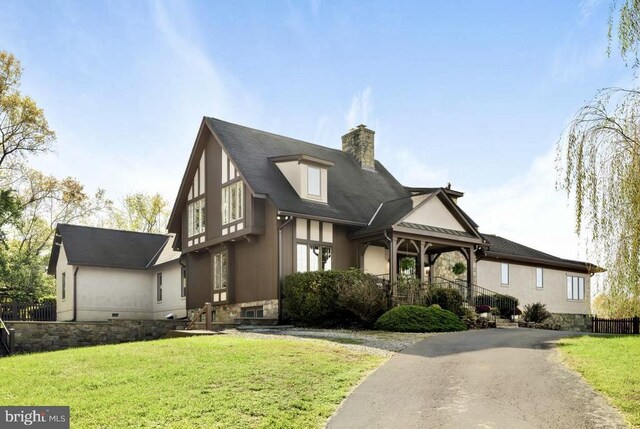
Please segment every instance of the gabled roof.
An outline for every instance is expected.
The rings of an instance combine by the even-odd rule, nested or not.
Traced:
[[[487,234],[483,234],[490,247],[484,253],[486,258],[497,259],[510,260],[532,264],[544,265],[588,273],[599,272],[605,271],[604,269],[590,263],[560,258],[512,241],[496,235]]]
[[[411,195],[384,167],[379,161],[375,162],[375,171],[361,168],[354,162],[350,155],[342,151],[271,133],[234,124],[213,118],[204,117],[203,124],[219,142],[227,154],[231,158],[253,195],[269,198],[281,213],[307,216],[349,224],[366,226],[381,202]],[[300,156],[300,153],[311,159],[317,159],[333,164],[328,175],[328,203],[310,201],[300,198],[272,159],[285,159]],[[188,191],[188,183],[183,179],[169,224],[169,231],[177,233],[179,217],[178,208],[186,201],[185,196]],[[196,145],[203,144],[203,139],[199,136]],[[194,145],[193,154],[199,153]]]
[[[161,234],[155,234],[64,224],[57,224],[53,247],[50,258],[48,270],[49,274],[55,274],[55,271],[60,250],[60,243],[64,246],[69,265],[119,268],[145,269],[154,265],[162,254],[162,264],[176,259],[180,256],[179,252],[164,252],[170,236]]]
[[[483,239],[477,229],[477,224],[455,203],[451,199],[450,194],[446,188],[405,188],[412,192],[414,197],[422,196],[422,199],[416,206],[411,196],[403,197],[382,203],[370,221],[368,227],[362,229],[351,235],[354,236],[365,235],[369,232],[396,226],[414,229],[418,231],[435,232],[460,237]],[[409,214],[418,209],[432,198],[438,198],[457,220],[461,225],[465,227],[465,232],[453,230],[432,225],[424,225],[403,221]]]

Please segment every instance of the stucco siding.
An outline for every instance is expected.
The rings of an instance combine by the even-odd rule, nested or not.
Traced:
[[[521,308],[530,303],[543,302],[551,313],[590,314],[590,276],[587,274],[547,268],[543,268],[543,288],[536,288],[536,267],[513,263],[509,263],[509,285],[503,285],[501,281],[501,262],[482,260],[477,263],[477,285],[498,292],[511,295],[519,299]],[[584,300],[568,300],[567,295],[567,276],[575,276],[584,278]]]
[[[118,313],[117,319],[152,319],[153,299],[152,290],[149,286],[149,272],[145,270],[122,269],[93,267],[80,267],[76,277],[77,300],[77,321],[101,321],[113,318],[113,313]]]
[[[407,222],[444,228],[459,231],[466,231],[455,218],[452,214],[437,197],[432,198],[422,205],[418,207],[403,220]]]
[[[364,255],[364,269],[365,273],[376,275],[389,274],[388,250],[384,247],[371,245],[366,248]]]
[[[187,313],[186,308],[186,297],[181,297],[181,266],[177,260],[150,271],[150,278],[149,283],[152,291],[153,313],[153,319],[164,319],[168,314],[173,313],[175,318],[179,318],[186,317]],[[157,301],[157,274],[162,272],[162,301]]]
[[[73,277],[74,267],[68,263],[64,246],[64,242],[60,246],[60,250],[56,268],[56,297],[57,319],[59,321],[71,321],[73,318]],[[65,294],[65,299],[62,298],[62,290],[63,272],[65,275],[66,281]]]

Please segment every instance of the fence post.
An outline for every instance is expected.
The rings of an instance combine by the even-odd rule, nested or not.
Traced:
[[[206,312],[205,322],[206,324],[206,330],[211,330],[212,326],[211,321],[211,303],[207,302],[206,304],[205,302]]]
[[[633,319],[633,334],[640,334],[640,319],[638,316],[634,316]]]
[[[10,355],[14,354],[15,350],[15,330],[14,328],[10,328],[8,329],[9,335],[9,342],[8,346],[9,348],[9,355]]]
[[[598,331],[597,326],[597,320],[598,320],[597,316],[593,317],[592,318],[592,331],[593,333],[597,333]]]

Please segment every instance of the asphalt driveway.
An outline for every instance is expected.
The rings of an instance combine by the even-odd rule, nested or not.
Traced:
[[[426,339],[406,349],[393,357],[355,389],[328,423],[327,428],[368,428],[520,428],[626,428],[617,411],[610,406],[604,398],[594,392],[580,377],[560,364],[552,342],[570,333],[524,329],[492,329],[440,335]]]

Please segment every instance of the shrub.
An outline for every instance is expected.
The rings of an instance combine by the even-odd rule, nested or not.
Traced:
[[[459,291],[455,289],[438,287],[434,287],[428,291],[425,302],[427,305],[438,304],[442,309],[450,311],[460,317],[464,315],[463,297]]]
[[[325,271],[323,272],[307,272],[291,274],[284,279],[283,290],[286,301],[286,309],[290,318],[303,325],[316,326],[331,326],[339,311],[338,304],[337,281],[340,274],[336,271]]]
[[[475,312],[469,308],[464,307],[463,310],[464,315],[460,318],[465,325],[467,329],[471,329],[475,328],[478,317],[476,313],[477,312]]]
[[[538,302],[537,303],[529,304],[524,307],[524,317],[525,321],[530,322],[537,323],[541,323],[552,316],[550,312],[546,309],[546,305],[542,303]]]
[[[440,305],[436,304],[432,304],[428,307],[438,308],[436,309],[442,309],[442,307]]]
[[[476,307],[476,313],[487,313],[491,312],[491,307],[488,305],[479,305],[477,306]]]
[[[410,305],[406,305],[393,308],[382,315],[375,323],[375,329],[400,332],[441,332],[464,331],[466,328],[463,322],[452,312],[434,307],[429,307]]]
[[[352,268],[350,270],[341,272],[341,277],[337,283],[338,299],[338,303],[339,309],[350,313],[356,317],[360,323],[366,326],[371,326],[381,314],[383,314],[387,308],[387,297],[384,288],[379,286],[377,277],[364,273],[357,269]]]
[[[376,277],[355,269],[351,269],[346,271],[330,271],[295,273],[286,277],[283,284],[286,311],[289,317],[300,325],[327,327],[360,325],[365,326],[371,326],[375,321],[387,308],[387,300],[384,288],[379,286]]]

